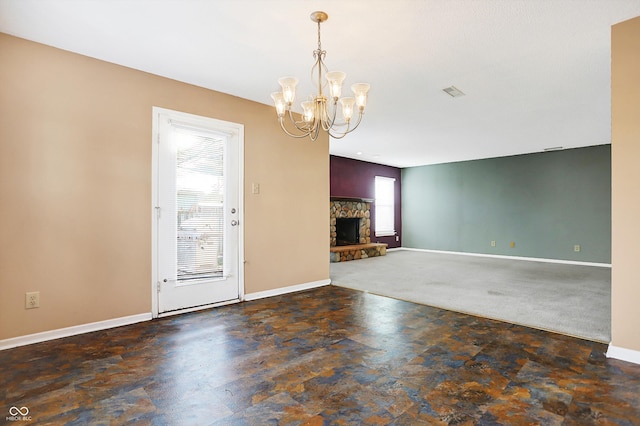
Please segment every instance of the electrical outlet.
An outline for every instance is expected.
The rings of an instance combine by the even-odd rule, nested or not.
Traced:
[[[492,240],[490,244],[492,248],[493,247],[496,247],[496,241],[494,240]]]
[[[581,250],[581,246],[579,245],[574,245],[574,252],[580,252]]]
[[[26,294],[25,307],[26,309],[39,308],[40,306],[40,293],[38,292],[27,292]]]
[[[513,248],[515,248],[515,242],[513,241],[510,242],[510,247]]]
[[[252,183],[252,194],[260,194],[260,184],[258,183]]]

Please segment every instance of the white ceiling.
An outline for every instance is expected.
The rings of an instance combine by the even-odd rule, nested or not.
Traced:
[[[0,31],[59,48],[271,105],[270,93],[278,89],[277,78],[286,74],[301,78],[298,99],[306,98],[312,91],[310,72],[317,41],[317,26],[308,18],[311,11],[324,10],[330,17],[322,26],[322,41],[329,69],[347,72],[346,86],[362,81],[372,85],[362,126],[344,139],[331,141],[331,154],[401,167],[537,152],[553,147],[569,148],[611,143],[610,95],[610,26],[640,15],[640,0],[299,0],[0,0]],[[441,90],[453,84],[467,94],[453,99]]]

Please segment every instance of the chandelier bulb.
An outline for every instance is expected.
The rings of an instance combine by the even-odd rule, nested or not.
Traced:
[[[340,99],[340,103],[342,108],[342,113],[343,117],[347,123],[349,123],[353,114],[353,107],[356,101],[355,98],[351,97],[347,97]]]
[[[314,101],[306,101],[301,103],[301,105],[303,109],[303,117],[304,121],[308,123],[312,123],[314,120],[315,115],[314,111],[314,107],[315,105]]]
[[[370,88],[370,85],[366,83],[356,83],[351,86],[351,89],[354,93],[356,103],[361,111],[363,111],[366,105],[367,99],[367,94]]]
[[[277,114],[279,118],[283,118],[286,108],[286,104],[284,100],[284,97],[282,92],[273,92],[271,95],[275,105]]]
[[[296,87],[298,83],[298,79],[294,77],[283,77],[279,79],[278,78],[278,82],[281,86],[284,99],[285,103],[289,106],[294,102],[295,96]]]
[[[326,73],[326,78],[329,84],[330,88],[331,97],[336,101],[340,98],[342,90],[342,84],[346,77],[346,73],[339,71],[335,71]]]

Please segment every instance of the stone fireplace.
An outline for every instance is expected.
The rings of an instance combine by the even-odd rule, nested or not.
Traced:
[[[358,219],[358,241],[351,244],[363,244],[370,243],[371,226],[370,219],[370,202],[362,201],[332,200],[330,203],[330,246],[334,247],[338,245],[337,240],[337,219]]]
[[[335,262],[385,255],[387,244],[371,243],[371,204],[373,200],[363,199],[352,199],[332,198],[330,202],[330,261]]]

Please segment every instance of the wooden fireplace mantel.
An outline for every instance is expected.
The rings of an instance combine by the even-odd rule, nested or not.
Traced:
[[[353,201],[360,202],[373,203],[375,200],[371,198],[352,197],[342,196],[331,196],[329,201]]]

